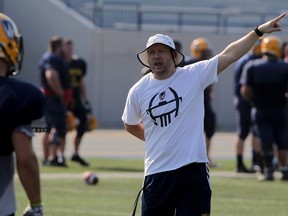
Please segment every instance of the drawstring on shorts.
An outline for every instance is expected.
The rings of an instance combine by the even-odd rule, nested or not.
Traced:
[[[132,216],[135,216],[137,208],[138,202],[140,196],[142,191],[143,191],[143,188],[141,188],[141,189],[138,193],[134,203],[133,211]]]

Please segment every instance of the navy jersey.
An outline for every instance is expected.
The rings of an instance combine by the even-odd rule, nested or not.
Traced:
[[[255,107],[259,109],[267,110],[284,109],[286,104],[285,92],[287,91],[288,79],[288,64],[283,62],[282,60],[268,60],[258,59],[250,62],[246,69],[242,82],[248,86],[251,87],[253,92],[252,97],[252,101]]]
[[[246,54],[239,60],[238,61],[235,66],[234,83],[234,95],[241,100],[242,99],[243,99],[241,94],[240,92],[241,86],[240,81],[242,72],[245,65],[248,61],[256,59],[261,57],[253,54]]]
[[[46,78],[45,77],[45,71],[48,69],[54,69],[58,73],[61,84],[64,90],[65,89],[69,89],[70,87],[70,78],[68,72],[68,65],[64,59],[60,56],[53,53],[49,51],[46,51],[42,56],[39,61],[39,65],[41,84],[42,88],[43,88],[49,92],[53,92],[53,91],[47,82]]]
[[[34,120],[42,117],[44,113],[45,101],[45,97],[37,87],[31,84],[11,78],[0,77],[0,141],[0,155],[7,155],[13,153],[13,147],[11,137],[12,132],[16,127],[29,124]]]
[[[82,79],[86,74],[86,62],[82,59],[76,56],[73,56],[73,58],[69,63],[69,72],[71,84],[71,87],[73,91],[73,97],[75,98],[79,98],[81,95],[80,83]]]

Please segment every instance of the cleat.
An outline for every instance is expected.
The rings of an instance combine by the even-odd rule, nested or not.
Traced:
[[[259,181],[274,181],[273,169],[271,168],[264,168],[264,174],[260,175],[258,178]]]
[[[63,157],[59,157],[55,156],[52,160],[47,160],[46,165],[47,166],[63,167],[67,167],[67,165],[65,161],[65,158]]]
[[[42,216],[44,215],[43,210],[44,212],[43,207],[41,204],[40,206],[34,207],[27,206],[23,212],[23,214],[21,215],[26,216]]]
[[[80,163],[82,166],[89,166],[89,163],[82,158],[77,154],[74,154],[71,158],[72,161]]]
[[[254,170],[250,170],[248,169],[244,166],[241,166],[237,167],[237,168],[236,172],[239,173],[255,173],[255,171]]]
[[[63,156],[61,157],[57,157],[57,159],[59,166],[64,167],[68,167],[66,163],[66,161],[64,157]]]

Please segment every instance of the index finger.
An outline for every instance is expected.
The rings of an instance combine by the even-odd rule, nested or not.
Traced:
[[[287,14],[283,13],[277,17],[273,19],[273,21],[277,22],[283,18],[283,17]]]

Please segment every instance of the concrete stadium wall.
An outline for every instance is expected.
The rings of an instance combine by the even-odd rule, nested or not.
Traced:
[[[57,0],[27,0],[23,1],[13,0],[6,0],[4,3],[4,12],[13,18],[24,37],[25,49],[26,49],[23,70],[19,78],[29,80],[39,86],[39,76],[37,67],[37,63],[42,53],[46,51],[48,42],[52,35],[59,35],[73,39],[75,43],[75,51],[87,61],[88,65],[88,73],[86,79],[88,86],[88,93],[93,106],[93,110],[102,128],[122,128],[121,116],[129,88],[141,77],[140,72],[142,68],[136,57],[136,53],[144,48],[148,37],[158,32],[146,31],[138,32],[105,30],[99,29]],[[233,105],[233,72],[234,66],[232,65],[222,74],[219,81],[215,86],[215,95],[213,105],[217,114],[218,130],[235,130],[235,113]],[[244,34],[217,35],[210,33],[174,33],[160,32],[168,35],[182,42],[183,46],[183,53],[189,56],[189,46],[191,41],[197,37],[204,36],[212,43],[214,55],[218,53],[225,48],[227,44],[239,38]],[[277,34],[284,38],[284,33],[280,34]]]

